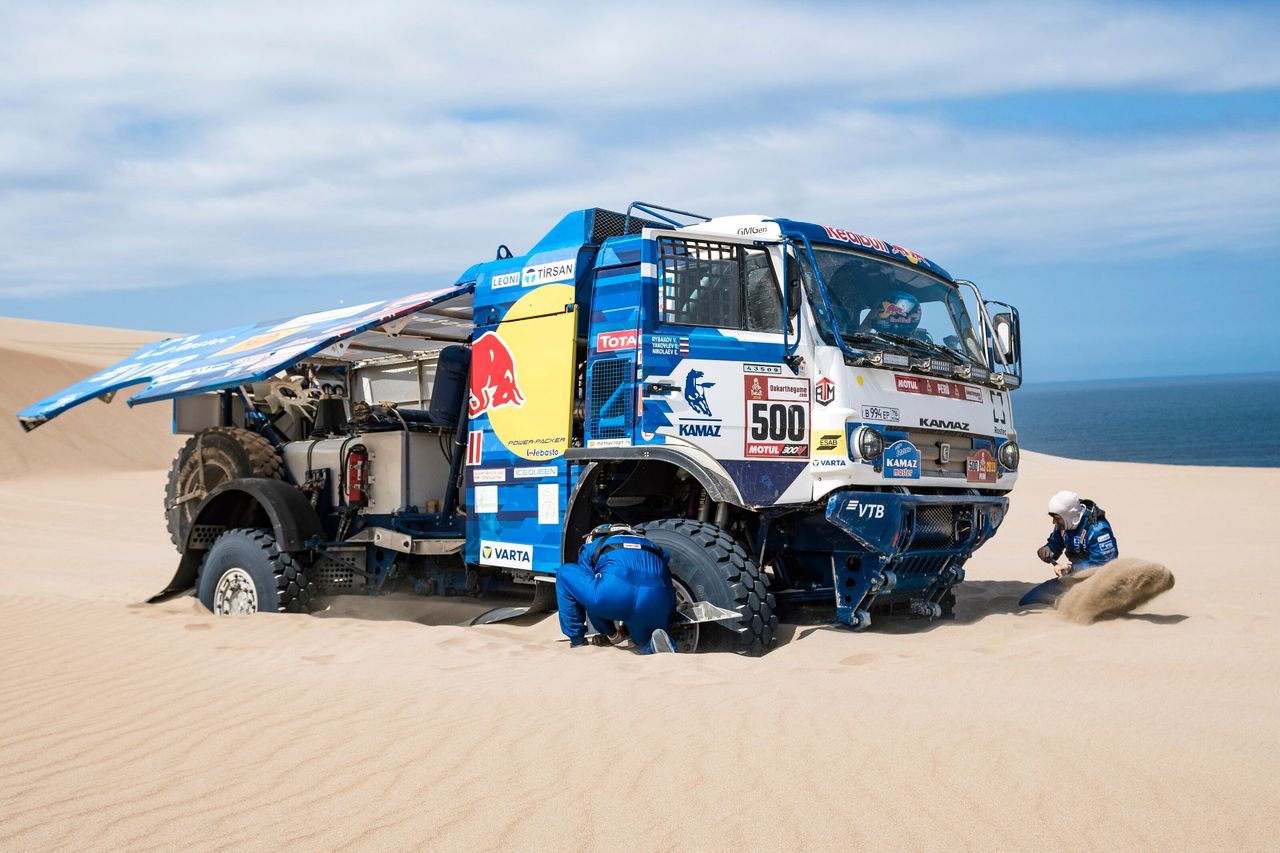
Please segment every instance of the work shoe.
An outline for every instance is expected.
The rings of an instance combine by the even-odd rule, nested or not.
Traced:
[[[675,648],[671,638],[665,630],[661,629],[656,629],[651,636],[650,647],[652,653],[675,653]]]

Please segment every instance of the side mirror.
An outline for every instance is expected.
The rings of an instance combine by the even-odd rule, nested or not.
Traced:
[[[1020,359],[1020,350],[1016,325],[1013,314],[1007,312],[994,315],[991,320],[997,349],[1003,361],[1010,365],[1016,364]]]

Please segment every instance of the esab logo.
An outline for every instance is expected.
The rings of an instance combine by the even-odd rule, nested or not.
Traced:
[[[512,544],[503,542],[482,540],[480,546],[480,560],[481,564],[507,568],[532,569],[532,552],[529,546]]]
[[[840,438],[839,434],[828,434],[820,436],[816,450],[821,451],[831,451],[836,449]]]
[[[967,431],[971,428],[968,422],[963,422],[947,420],[924,418],[919,418],[919,425],[923,427]]]

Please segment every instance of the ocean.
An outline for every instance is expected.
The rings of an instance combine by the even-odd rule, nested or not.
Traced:
[[[1012,393],[1014,418],[1020,446],[1028,450],[1072,458],[1194,465],[1263,467],[1280,467],[1280,373],[1032,384]]]

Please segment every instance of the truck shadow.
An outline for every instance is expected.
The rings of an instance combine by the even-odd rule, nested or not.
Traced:
[[[341,595],[324,597],[318,600],[319,608],[310,615],[316,618],[341,618],[372,621],[402,621],[431,626],[467,626],[477,617],[497,607],[529,605],[529,599],[495,595],[475,598],[461,596],[421,596],[408,592],[392,592],[375,596],[353,595]],[[507,621],[503,624],[531,624],[547,614],[532,614]]]

